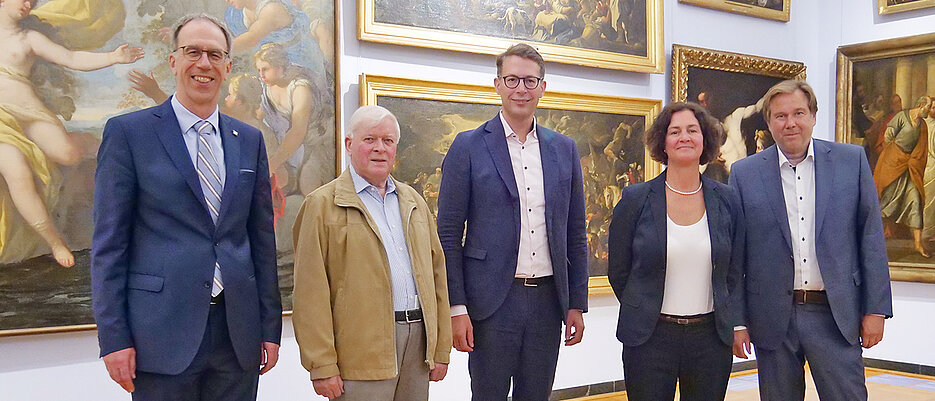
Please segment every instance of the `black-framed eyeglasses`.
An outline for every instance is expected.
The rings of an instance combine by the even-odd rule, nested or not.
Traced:
[[[200,60],[203,54],[206,53],[209,61],[213,64],[222,64],[229,56],[228,52],[218,49],[204,49],[194,46],[181,46],[176,49],[181,50],[186,59],[194,62]]]
[[[534,89],[538,87],[543,78],[534,76],[519,77],[514,75],[508,75],[499,77],[506,86],[511,89],[517,88],[521,80],[526,88],[530,90]]]

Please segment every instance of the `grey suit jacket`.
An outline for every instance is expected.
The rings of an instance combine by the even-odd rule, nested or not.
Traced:
[[[853,345],[859,342],[860,324],[865,313],[892,316],[892,306],[888,262],[882,229],[881,213],[872,175],[865,154],[860,147],[815,139],[815,218],[816,246],[819,268],[826,289],[835,323],[846,340]],[[780,179],[778,149],[774,146],[737,162],[731,168],[730,183],[737,191],[742,201],[746,224],[746,273],[745,280],[746,310],[745,323],[755,346],[773,350],[781,344],[787,332],[793,305],[794,265],[789,226]]]

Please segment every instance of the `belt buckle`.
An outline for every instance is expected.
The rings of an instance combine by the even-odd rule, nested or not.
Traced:
[[[677,318],[676,320],[678,325],[685,325],[689,324],[689,319],[685,318]]]
[[[525,277],[523,279],[523,286],[526,287],[536,287],[539,285],[534,281],[529,281],[533,278]]]
[[[406,323],[412,323],[421,321],[421,319],[410,318],[410,311],[415,311],[413,310],[405,310]]]

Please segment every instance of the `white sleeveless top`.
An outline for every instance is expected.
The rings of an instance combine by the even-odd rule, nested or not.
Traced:
[[[688,316],[708,313],[714,311],[713,298],[711,245],[706,212],[698,222],[685,226],[678,225],[666,215],[667,227],[666,271],[664,293],[661,313],[671,315]]]

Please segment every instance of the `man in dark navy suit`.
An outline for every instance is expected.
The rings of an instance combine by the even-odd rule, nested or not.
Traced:
[[[206,15],[184,17],[173,32],[174,49],[167,60],[177,79],[177,92],[162,105],[110,119],[105,126],[96,175],[91,277],[94,312],[103,360],[112,379],[133,395],[133,400],[255,400],[259,375],[276,365],[281,331],[281,305],[278,284],[267,155],[259,130],[218,112],[219,91],[231,68],[231,36],[220,22]]]
[[[566,346],[581,342],[584,328],[583,314],[587,309],[588,281],[585,210],[580,159],[574,140],[537,124],[535,118],[536,107],[545,90],[544,63],[537,51],[528,45],[518,43],[497,57],[497,76],[493,83],[502,100],[502,110],[498,115],[474,130],[460,133],[453,142],[444,160],[438,203],[438,230],[446,260],[454,345],[460,351],[470,351],[469,368],[473,398],[477,400],[506,400],[512,379],[514,400],[546,400],[550,393],[562,337],[561,330],[564,321]]]

